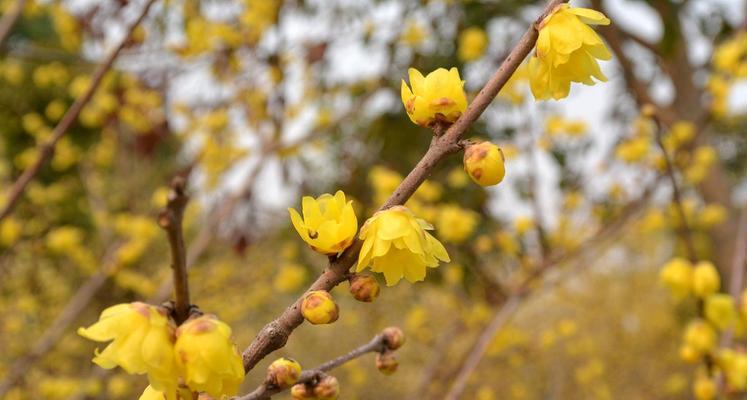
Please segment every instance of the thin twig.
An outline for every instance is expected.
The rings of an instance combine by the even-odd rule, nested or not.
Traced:
[[[729,292],[738,305],[740,301],[740,296],[744,282],[745,263],[747,260],[747,210],[743,209],[740,213],[739,224],[734,254],[733,255],[731,269],[731,279],[729,283]],[[720,348],[726,348],[730,347],[732,342],[734,333],[732,327],[722,334]]]
[[[177,325],[183,323],[188,317],[190,305],[186,253],[184,241],[182,223],[185,209],[189,199],[186,193],[186,181],[184,177],[178,176],[173,179],[167,205],[161,212],[158,218],[159,226],[167,232],[171,253],[174,288],[174,308]]]
[[[403,205],[445,156],[460,150],[459,142],[462,136],[485,110],[535,45],[538,35],[536,27],[553,8],[568,0],[551,0],[539,18],[526,32],[492,77],[470,104],[463,115],[442,135],[433,139],[426,153],[380,209],[386,209],[396,205]],[[265,325],[254,340],[243,352],[244,367],[247,374],[261,360],[272,352],[284,346],[291,334],[303,321],[300,310],[301,296],[276,319]],[[330,290],[343,281],[352,265],[356,262],[362,243],[358,240],[330,264],[311,286],[308,290]]]
[[[7,38],[15,25],[22,15],[26,0],[16,0],[15,4],[5,13],[2,16],[0,20],[0,48],[3,44]]]
[[[127,33],[119,44],[97,68],[94,73],[90,85],[84,94],[76,99],[52,132],[50,140],[39,147],[37,159],[32,166],[25,170],[8,191],[7,200],[0,213],[0,222],[10,215],[28,185],[52,157],[57,143],[67,132],[77,119],[81,111],[91,99],[99,86],[105,75],[110,69],[118,55],[128,42],[135,29],[144,19],[155,0],[148,0],[135,22],[128,28]]]
[[[315,369],[303,371],[296,384],[301,384],[311,382],[322,374],[340,366],[365,354],[375,352],[381,353],[387,349],[385,337],[383,334],[378,334],[368,343],[357,348],[346,354],[322,364]],[[252,400],[269,399],[273,395],[281,392],[284,390],[266,381],[249,394],[239,397],[234,398],[234,400]]]

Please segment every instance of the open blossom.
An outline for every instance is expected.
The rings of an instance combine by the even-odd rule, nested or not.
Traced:
[[[357,273],[370,266],[372,271],[383,273],[388,287],[396,284],[403,277],[413,283],[424,279],[427,267],[438,267],[439,261],[451,261],[443,245],[426,230],[434,229],[427,222],[416,217],[410,210],[403,206],[396,206],[389,209],[377,212],[363,225],[359,238],[364,241],[359,256],[357,267]]]
[[[230,396],[235,394],[244,379],[244,370],[241,357],[231,339],[231,329],[228,325],[211,315],[204,315],[187,321],[177,329],[175,346],[177,366],[188,387],[194,391],[202,391],[217,399],[224,395]]]
[[[100,342],[112,341],[101,353],[97,348],[93,362],[104,368],[109,369],[119,366],[131,374],[148,374],[149,382],[154,389],[163,392],[169,400],[176,399],[177,374],[174,358],[173,335],[174,328],[167,316],[154,306],[139,302],[120,304],[109,307],[102,312],[99,321],[87,328],[79,328],[78,334],[88,339]]]
[[[356,216],[352,206],[352,201],[346,201],[345,194],[341,191],[337,191],[334,196],[328,194],[324,194],[315,199],[309,196],[304,196],[302,200],[302,211],[303,217],[294,209],[288,208],[293,225],[303,240],[314,250],[325,255],[335,255],[347,248],[353,241],[358,228]]]
[[[608,25],[611,21],[598,11],[584,8],[573,8],[566,4],[561,4],[541,22],[535,53],[529,60],[530,85],[533,94],[537,100],[553,98],[557,100],[568,96],[571,82],[576,82],[591,85],[595,84],[594,78],[600,81],[607,81],[596,60],[610,60],[611,54],[599,36],[586,24],[599,25]]]
[[[463,88],[464,83],[461,79],[458,71],[455,67],[449,70],[439,68],[424,77],[417,69],[409,68],[410,88],[402,79],[401,88],[401,97],[409,117],[416,124],[426,127],[438,121],[451,123],[457,120],[466,109],[467,105],[466,95]]]

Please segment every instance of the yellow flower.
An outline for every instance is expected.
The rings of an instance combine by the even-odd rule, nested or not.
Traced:
[[[561,4],[543,20],[540,27],[535,54],[529,60],[530,85],[533,94],[537,100],[553,98],[557,100],[566,97],[570,90],[570,82],[577,82],[589,85],[595,85],[593,77],[601,81],[607,81],[596,60],[610,60],[611,54],[599,36],[586,24],[601,25],[608,25],[611,21],[601,13],[594,10],[583,8],[572,8],[566,4]]]
[[[208,393],[212,397],[219,398],[224,395],[235,395],[244,378],[244,370],[241,357],[231,339],[231,329],[228,325],[211,315],[205,315],[189,320],[179,327],[176,333],[177,337],[175,347],[177,365],[187,386],[194,391],[200,391]]]
[[[426,267],[437,267],[440,261],[451,261],[443,245],[426,230],[434,229],[425,221],[416,217],[410,210],[402,206],[396,206],[389,209],[377,212],[363,225],[359,238],[364,241],[359,257],[357,268],[358,273],[370,265],[371,271],[383,273],[388,286],[394,285],[403,277],[413,283],[424,279],[426,274]]]
[[[155,389],[151,386],[149,384],[139,398],[139,400],[164,400],[165,398],[163,393]]]
[[[693,272],[691,264],[686,260],[679,258],[675,258],[665,264],[661,271],[660,270],[659,278],[662,284],[668,288],[673,297],[677,299],[681,299],[688,295],[692,288],[692,279]]]
[[[302,200],[302,209],[303,217],[294,209],[288,208],[293,225],[301,237],[314,250],[325,255],[335,255],[347,248],[353,242],[358,226],[357,220],[351,201],[346,201],[345,194],[341,191],[337,191],[334,196],[325,193],[316,199],[305,195]]]
[[[131,374],[148,374],[149,382],[155,389],[166,393],[168,399],[175,399],[176,394],[177,376],[174,360],[173,326],[169,319],[156,307],[140,302],[126,304],[119,304],[108,308],[103,311],[98,322],[87,328],[78,328],[78,334],[88,339],[100,342],[113,341],[101,352],[96,350],[93,362],[105,369],[110,369],[119,366]]]
[[[458,56],[461,61],[472,61],[481,57],[484,53],[488,43],[488,38],[484,30],[478,27],[471,27],[462,31],[459,36],[458,51]]]
[[[448,70],[439,68],[424,77],[417,69],[409,68],[410,88],[402,79],[401,88],[401,97],[409,117],[416,124],[426,127],[437,121],[454,122],[460,117],[467,107],[466,95],[463,88],[464,83],[461,79],[458,71],[455,67]]]
[[[693,271],[693,293],[700,298],[705,298],[717,292],[720,287],[720,277],[714,265],[708,261],[701,261],[696,264]]]
[[[692,320],[687,326],[684,333],[683,339],[685,346],[686,346],[692,349],[698,354],[704,354],[709,352],[715,348],[717,337],[716,333],[713,329],[707,322],[700,320]]]
[[[468,146],[464,153],[463,162],[464,168],[472,180],[476,183],[482,186],[490,186],[495,185],[501,182],[505,175],[505,161],[504,156],[500,148],[494,144],[488,141]]]
[[[737,320],[737,311],[734,302],[734,300],[729,294],[719,293],[710,296],[705,299],[705,315],[708,321],[721,330],[724,330],[734,325]]]
[[[699,375],[693,384],[693,393],[696,400],[711,400],[716,398],[717,389],[716,384],[712,379],[704,375]]]
[[[479,220],[479,214],[473,211],[466,209],[454,204],[450,204],[441,207],[435,224],[443,240],[454,243],[460,243],[467,239],[473,232]]]

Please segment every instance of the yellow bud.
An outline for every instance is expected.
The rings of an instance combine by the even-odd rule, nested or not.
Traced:
[[[679,355],[682,360],[688,363],[694,363],[698,362],[700,358],[700,354],[695,348],[689,345],[682,345],[679,350]]]
[[[505,173],[504,157],[502,152],[499,147],[490,142],[481,142],[481,143],[468,146],[464,154],[464,168],[473,181],[482,186],[490,186],[498,184],[503,180]]]
[[[701,261],[696,264],[693,273],[693,293],[700,298],[705,298],[717,292],[720,287],[720,278],[718,272],[713,264],[708,261]]]
[[[376,368],[382,373],[386,375],[390,375],[394,373],[397,369],[399,364],[397,360],[395,355],[391,352],[386,352],[377,354],[376,359]]]
[[[318,381],[318,382],[315,386],[313,391],[318,400],[334,400],[338,398],[340,389],[338,380],[334,377],[330,375],[326,375]]]
[[[737,319],[737,314],[733,298],[729,294],[718,293],[710,296],[705,299],[705,315],[709,322],[713,324],[722,331],[734,325]]]
[[[313,400],[317,398],[314,393],[313,388],[307,385],[302,383],[303,384],[297,384],[292,387],[291,391],[291,395],[293,400]]]
[[[467,101],[463,86],[465,82],[461,80],[458,70],[454,68],[449,69],[439,68],[424,77],[418,70],[411,67],[408,71],[410,80],[410,87],[402,79],[401,86],[401,98],[410,119],[416,124],[426,127],[439,122],[452,123],[460,117],[467,107]]]
[[[301,311],[305,319],[314,325],[321,324],[329,324],[335,322],[339,316],[339,308],[328,291],[321,290],[308,292],[304,297],[301,307]]]
[[[400,328],[396,327],[386,327],[382,332],[384,339],[386,345],[388,349],[392,350],[396,350],[400,348],[405,342],[405,337],[403,332]]]
[[[380,290],[380,286],[374,277],[370,275],[366,275],[356,274],[351,277],[349,281],[350,283],[350,292],[356,300],[363,302],[371,302],[378,297]]]
[[[707,322],[700,320],[693,320],[686,327],[683,338],[684,345],[690,347],[699,354],[704,354],[710,352],[715,347],[717,338],[716,333],[713,329]]]
[[[267,370],[267,374],[266,381],[281,389],[285,389],[290,387],[296,383],[299,378],[302,371],[301,365],[295,360],[287,358],[279,358],[271,363]]]
[[[693,392],[696,400],[710,400],[715,399],[717,390],[715,382],[711,379],[705,376],[699,376],[695,381],[693,385]]]
[[[665,264],[660,273],[659,278],[663,285],[667,287],[672,295],[677,299],[681,299],[688,295],[692,288],[692,279],[693,272],[691,264],[686,260],[679,258],[675,258]]]

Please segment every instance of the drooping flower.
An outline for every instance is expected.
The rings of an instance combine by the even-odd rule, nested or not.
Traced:
[[[207,392],[211,397],[219,398],[224,395],[230,396],[235,394],[244,379],[244,370],[241,357],[231,339],[231,328],[226,324],[212,315],[204,315],[187,321],[177,329],[175,346],[177,366],[188,387],[194,391]]]
[[[288,209],[294,227],[305,242],[314,250],[325,255],[335,255],[346,249],[354,240],[358,227],[357,220],[351,201],[346,201],[345,194],[341,191],[337,191],[334,196],[328,194],[324,194],[315,199],[309,196],[304,196],[302,200],[302,209],[303,217],[293,208]]]
[[[459,36],[458,49],[458,56],[461,61],[472,61],[478,59],[483,55],[488,44],[488,37],[484,30],[478,27],[470,27],[462,31]]]
[[[533,94],[538,101],[551,98],[557,99],[566,98],[570,90],[570,83],[575,82],[591,85],[595,84],[593,77],[600,81],[608,80],[599,67],[597,60],[610,60],[611,54],[599,36],[587,25],[608,25],[611,21],[598,11],[584,8],[573,8],[566,4],[561,4],[541,22],[535,53],[529,60],[530,85]]]
[[[452,123],[460,117],[467,107],[467,100],[463,87],[464,83],[461,79],[458,71],[455,67],[449,70],[439,68],[424,77],[417,69],[409,68],[410,88],[402,79],[401,88],[401,97],[408,115],[414,123],[426,127],[438,121]]]
[[[399,282],[402,277],[413,283],[425,279],[426,267],[437,268],[439,261],[451,261],[443,245],[426,230],[434,229],[425,221],[416,217],[410,210],[403,206],[396,206],[389,209],[377,212],[363,225],[359,238],[364,241],[359,257],[357,268],[357,273],[370,266],[372,271],[384,274],[387,285],[391,286]]]
[[[100,342],[112,341],[101,353],[97,348],[93,362],[105,369],[109,369],[119,366],[131,374],[147,374],[151,385],[156,390],[163,392],[169,400],[176,398],[177,372],[174,359],[173,324],[158,307],[139,302],[113,305],[102,312],[99,321],[87,328],[78,328],[78,334],[88,339]]]

